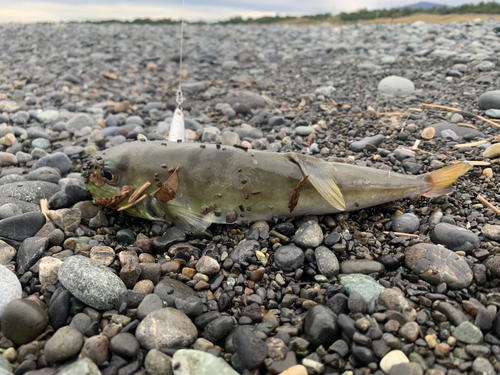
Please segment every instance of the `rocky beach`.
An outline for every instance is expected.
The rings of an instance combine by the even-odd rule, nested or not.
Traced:
[[[454,193],[436,198],[416,197],[347,213],[211,226],[197,236],[167,222],[145,220],[96,206],[84,185],[84,166],[101,151],[123,143],[168,139],[179,78],[180,26],[65,24],[1,24],[0,32],[0,375],[129,375],[277,374],[288,375],[421,375],[492,375],[500,372],[500,194],[496,177],[500,171],[500,33],[500,20],[477,20],[465,23],[316,26],[185,25],[182,81],[187,142],[214,143],[269,152],[290,152],[416,176],[462,161],[469,161],[474,167],[454,184]]]

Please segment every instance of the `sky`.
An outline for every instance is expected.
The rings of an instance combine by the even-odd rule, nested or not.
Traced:
[[[340,0],[196,0],[185,0],[184,9],[181,0],[88,0],[84,2],[80,0],[0,0],[0,23],[21,22],[25,23],[38,22],[77,21],[108,19],[132,20],[138,18],[146,18],[157,19],[162,18],[179,19],[183,18],[190,21],[196,21],[203,20],[209,22],[228,19],[235,16],[240,16],[244,18],[281,15],[311,15],[321,13],[328,13],[337,14],[344,11],[348,12],[366,8],[370,9],[389,8],[417,3],[421,0],[351,0],[347,2]],[[471,2],[476,3],[480,0],[425,0],[440,4],[452,6]]]

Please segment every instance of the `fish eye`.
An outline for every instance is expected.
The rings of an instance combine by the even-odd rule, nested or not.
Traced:
[[[119,180],[119,176],[117,172],[113,169],[109,167],[103,167],[100,171],[100,173],[101,177],[108,181],[108,182],[112,184],[116,184]]]

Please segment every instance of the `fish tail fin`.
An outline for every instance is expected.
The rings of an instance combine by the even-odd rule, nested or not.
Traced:
[[[428,191],[420,195],[426,197],[436,197],[449,194],[454,190],[450,187],[459,177],[463,175],[472,168],[471,164],[467,162],[460,162],[460,163],[453,165],[448,166],[426,174],[420,176],[421,179],[428,183],[432,184],[432,188]]]

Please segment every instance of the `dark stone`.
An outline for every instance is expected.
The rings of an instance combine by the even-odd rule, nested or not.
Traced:
[[[69,291],[63,288],[58,288],[51,297],[48,311],[52,327],[56,330],[60,328],[66,324],[67,317],[69,316],[69,312],[72,295]]]
[[[474,249],[479,248],[481,244],[479,237],[470,230],[446,223],[438,223],[430,233],[430,237],[433,242],[437,244],[441,244],[454,251],[462,251],[469,253]]]
[[[331,345],[338,337],[339,332],[337,324],[337,317],[334,312],[322,305],[314,305],[308,311],[304,319],[304,337],[314,346],[322,345],[325,347]]]
[[[232,317],[228,316],[221,316],[206,324],[203,333],[204,338],[210,341],[215,344],[223,341],[229,334],[233,330],[234,326],[234,321]]]
[[[238,355],[244,368],[251,370],[258,369],[263,363],[267,355],[268,351],[267,345],[252,332],[246,328],[239,326],[234,333],[232,339]]]
[[[34,235],[42,228],[46,221],[45,216],[40,212],[28,212],[21,215],[19,215],[0,220],[0,237],[4,237],[16,241],[24,241],[25,239]]]

